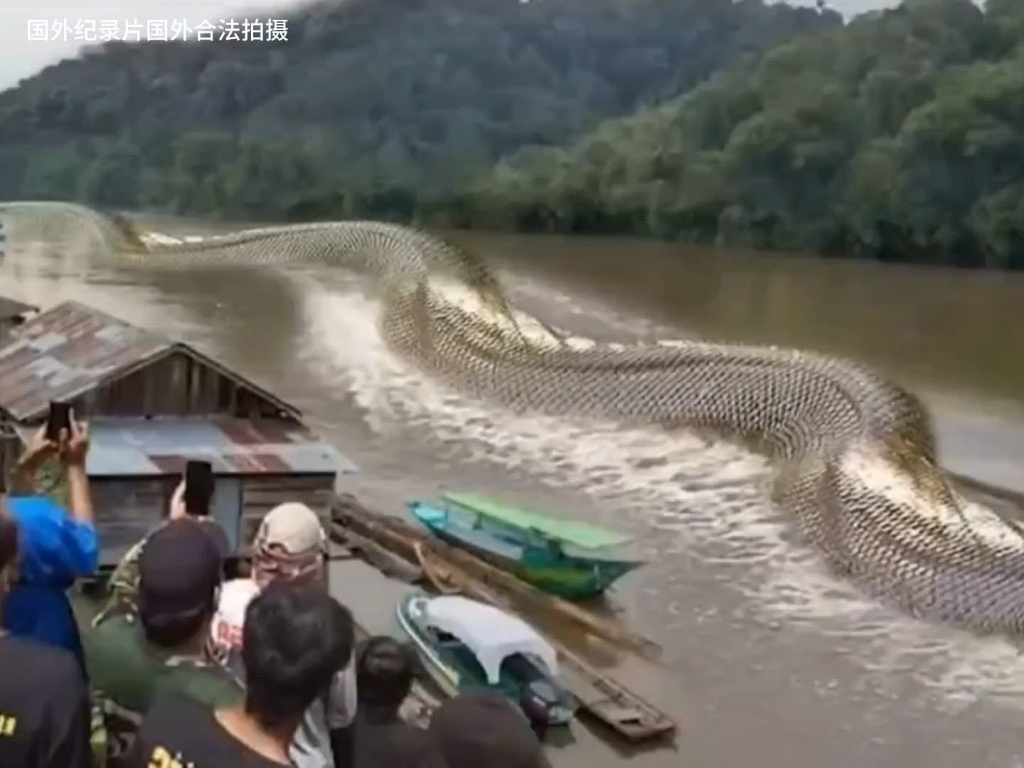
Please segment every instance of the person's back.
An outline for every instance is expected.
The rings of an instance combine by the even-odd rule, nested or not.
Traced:
[[[171,520],[165,520],[151,533],[139,541],[128,550],[112,572],[107,584],[108,600],[96,623],[112,615],[134,614],[137,610],[139,582],[138,563],[141,552],[147,540],[153,533],[166,525]],[[195,517],[191,519],[200,525],[214,541],[220,551],[223,561],[229,560],[229,545],[226,533],[217,521],[209,517]]]
[[[143,721],[138,738],[126,765],[130,768],[147,768],[152,764],[162,765],[166,755],[183,764],[208,768],[264,768],[289,764],[289,749],[295,729],[313,701],[329,686],[331,680],[351,655],[352,627],[349,612],[320,589],[281,583],[270,585],[248,604],[243,626],[242,658],[247,682],[245,706],[219,708],[212,714],[179,697],[160,696]]]
[[[326,693],[313,702],[296,730],[291,749],[291,759],[295,768],[328,768],[347,765],[351,760],[351,738],[352,722],[356,710],[355,697],[356,685],[354,659],[339,673]],[[226,582],[220,592],[218,609],[212,622],[210,639],[211,657],[216,658],[231,674],[244,682],[244,667],[241,660],[241,640],[245,612],[249,603],[261,591],[254,578],[241,578]]]
[[[182,695],[210,709],[243,700],[243,686],[220,665],[198,657],[178,657],[171,651],[149,641],[137,617],[130,615],[114,615],[89,630],[84,637],[85,658],[91,684],[107,722],[108,738],[125,742],[124,734],[132,734],[159,693],[168,692]],[[123,743],[120,748],[109,749],[112,754],[122,754],[124,747]]]
[[[10,592],[4,606],[4,623],[11,634],[66,648],[82,663],[82,651],[79,633],[66,592],[76,578],[93,575],[98,565],[98,541],[93,519],[93,511],[85,462],[88,451],[88,425],[72,421],[70,432],[62,431],[58,443],[48,440],[43,428],[37,433],[14,469],[14,475],[20,490],[9,499],[10,514],[20,528],[22,548],[18,582]],[[54,456],[60,456],[70,500],[67,510],[43,496],[37,494],[36,479],[40,466]]]
[[[0,629],[0,766],[15,768],[87,768],[91,762],[89,701],[86,688],[77,659],[65,649],[11,636]],[[7,517],[0,517],[0,600],[6,594],[13,576],[18,536],[16,525]]]
[[[35,768],[75,768],[88,766],[91,760],[89,706],[87,691],[78,662],[70,652],[64,649],[10,636],[0,637],[0,766]]]
[[[85,636],[85,651],[90,680],[104,714],[108,743],[108,756],[116,760],[126,752],[144,715],[161,692],[177,694],[212,712],[215,707],[233,705],[245,699],[243,688],[226,670],[205,656],[205,645],[221,575],[221,555],[212,540],[193,520],[174,520],[150,536],[139,555],[139,615],[114,615],[98,623]]]
[[[282,763],[270,759],[236,739],[220,725],[213,710],[208,709],[185,697],[172,693],[164,693],[159,695],[146,715],[138,731],[134,747],[124,763],[131,768],[149,768],[153,766],[193,766],[197,768],[278,768]]]
[[[435,739],[448,768],[551,768],[549,763],[525,716],[501,694],[490,690],[461,694],[442,703],[432,715],[428,730]]]
[[[80,525],[68,518],[64,510],[44,497],[13,497],[8,501],[12,517],[16,520],[21,531],[24,550],[18,583],[9,594],[4,607],[4,623],[12,634],[65,648],[81,658],[81,640],[66,591],[71,586],[76,575],[86,575],[94,569],[96,562],[85,557],[75,564],[75,554],[82,549],[70,531],[80,532],[82,539],[91,538],[91,553],[94,557],[97,551],[95,530]]]
[[[224,659],[237,674],[241,674],[237,662],[238,652],[229,638],[241,632],[241,620],[248,603],[256,592],[272,583],[309,584],[325,590],[327,538],[316,513],[304,504],[291,502],[278,505],[265,516],[252,543],[253,569],[252,579],[230,581],[221,592],[218,614],[214,621],[212,640],[220,659]],[[351,763],[351,734],[356,707],[355,659],[350,659],[325,692],[314,700],[295,732],[291,748],[291,760],[294,768],[330,768]]]
[[[445,768],[439,749],[428,732],[405,722],[399,717],[399,710],[411,690],[414,676],[412,656],[407,649],[390,637],[383,636],[370,639],[360,654],[356,666],[358,701],[353,738],[353,768],[420,766],[424,768]]]

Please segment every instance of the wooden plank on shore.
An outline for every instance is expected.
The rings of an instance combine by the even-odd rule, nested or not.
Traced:
[[[673,735],[677,729],[677,723],[665,713],[617,681],[614,677],[598,672],[583,660],[561,645],[556,644],[563,666],[562,674],[565,681],[579,701],[583,710],[631,742],[638,742]]]
[[[417,565],[426,573],[449,588],[455,587],[473,598],[493,604],[505,610],[514,610],[513,601],[497,587],[480,579],[476,570],[465,566],[466,560],[452,555],[457,552],[475,560],[474,556],[449,547],[435,547],[434,542],[426,537],[405,535],[400,526],[392,526],[381,520],[386,516],[367,510],[350,497],[341,499],[334,512],[332,530],[339,534],[348,529]],[[678,727],[668,715],[609,675],[601,673],[557,640],[547,637],[562,659],[564,680],[580,703],[582,711],[610,728],[628,741],[637,742],[672,735]],[[533,589],[512,575],[501,573],[522,586],[509,591],[519,594],[522,588]],[[491,579],[505,586],[508,579]],[[582,621],[588,629],[592,629],[590,621]],[[478,561],[489,569],[494,567]],[[621,636],[611,633],[616,640]]]

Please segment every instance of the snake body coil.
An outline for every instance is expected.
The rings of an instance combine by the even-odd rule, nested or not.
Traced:
[[[537,344],[518,331],[498,282],[480,258],[438,238],[401,226],[372,222],[343,222],[262,228],[194,241],[165,241],[136,231],[128,224],[79,207],[16,203],[0,207],[14,222],[57,213],[84,217],[98,228],[106,247],[153,265],[187,266],[230,263],[263,266],[317,261],[376,274],[383,286],[382,334],[389,347],[427,372],[470,395],[518,409],[616,419],[635,423],[710,429],[751,442],[781,463],[774,497],[793,514],[807,540],[820,550],[833,568],[913,614],[990,631],[1024,633],[1024,544],[1012,528],[982,509],[984,527],[964,516],[965,501],[955,493],[937,466],[934,439],[926,410],[915,396],[859,365],[815,354],[771,348],[687,342],[670,346],[597,346],[584,350]],[[488,315],[466,311],[432,288],[430,277],[445,272],[476,291],[492,311]],[[871,468],[881,469],[889,481],[872,480]]]

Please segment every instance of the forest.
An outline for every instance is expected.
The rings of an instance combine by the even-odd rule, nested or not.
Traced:
[[[474,227],[543,232],[632,235],[767,249],[805,249],[830,255],[1024,269],[1024,1],[915,0],[845,22],[834,10],[741,0],[350,0],[309,5],[289,18],[287,42],[103,43],[0,93],[0,199],[68,199],[112,210],[138,210],[236,220],[295,221],[328,218],[377,218],[441,227]]]

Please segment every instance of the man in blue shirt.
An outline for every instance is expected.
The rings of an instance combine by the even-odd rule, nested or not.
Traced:
[[[93,511],[85,465],[88,448],[88,427],[72,421],[71,435],[63,434],[58,444],[46,440],[43,429],[34,437],[15,470],[15,491],[35,491],[33,479],[43,463],[53,456],[59,456],[65,472],[70,499],[68,511],[41,495],[11,495],[7,504],[10,516],[17,523],[20,536],[20,552],[17,583],[7,596],[3,606],[3,622],[10,634],[66,648],[75,654],[85,670],[80,638],[67,591],[77,578],[94,574],[98,566],[98,541],[93,520]]]

